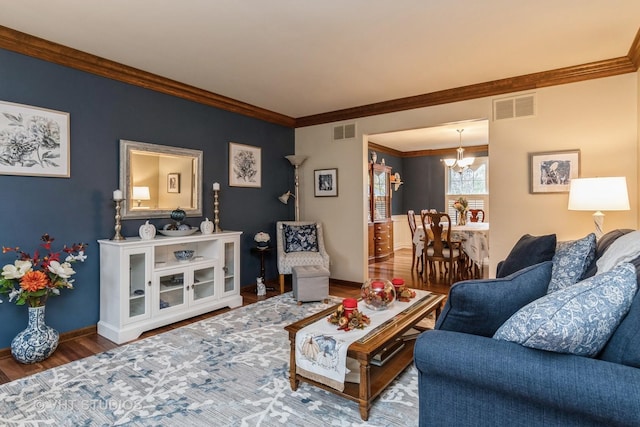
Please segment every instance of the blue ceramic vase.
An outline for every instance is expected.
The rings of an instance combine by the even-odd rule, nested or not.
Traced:
[[[45,324],[45,305],[38,307],[28,307],[28,327],[19,333],[11,342],[11,351],[14,358],[21,363],[26,364],[30,364],[42,361],[46,359],[54,352],[57,347],[59,339],[59,333],[54,329]]]

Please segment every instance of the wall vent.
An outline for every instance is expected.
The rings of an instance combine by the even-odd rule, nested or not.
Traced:
[[[535,109],[536,105],[535,100],[535,94],[530,94],[516,97],[497,99],[493,101],[493,115],[494,121],[500,120],[517,118],[535,116]]]
[[[355,138],[356,134],[356,126],[354,122],[350,124],[338,125],[333,128],[333,140],[336,141]]]

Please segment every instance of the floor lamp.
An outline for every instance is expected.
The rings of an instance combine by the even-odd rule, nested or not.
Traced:
[[[570,181],[570,189],[568,207],[569,210],[595,211],[593,215],[596,238],[599,239],[603,234],[603,230],[604,214],[600,211],[613,211],[630,210],[626,181],[626,177],[598,177],[594,178],[575,178]]]
[[[302,165],[307,158],[307,156],[299,155],[289,155],[284,157],[294,166],[295,174],[295,187],[293,195],[288,191],[278,198],[282,203],[287,204],[289,197],[292,196],[294,197],[295,201],[295,221],[299,221],[299,178],[298,169],[300,165]]]

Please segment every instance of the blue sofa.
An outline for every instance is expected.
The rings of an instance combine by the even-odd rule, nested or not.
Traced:
[[[414,352],[415,364],[419,372],[419,426],[640,426],[640,296],[629,296],[630,306],[601,351],[594,358],[532,348],[517,343],[492,338],[502,323],[522,307],[546,294],[554,262],[550,260],[527,267],[504,278],[461,282],[453,285],[446,306],[433,331],[424,332],[418,337]],[[632,230],[616,230],[599,239],[594,256],[580,280],[594,275],[596,262],[614,241]],[[632,261],[638,275],[639,258]]]

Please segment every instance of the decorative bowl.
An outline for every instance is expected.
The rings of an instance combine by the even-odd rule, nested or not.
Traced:
[[[174,255],[177,260],[182,262],[189,261],[193,258],[195,251],[193,250],[177,250],[179,251],[174,251]]]
[[[158,229],[157,231],[161,234],[167,236],[173,237],[186,236],[190,235],[197,231],[199,229],[196,227],[190,227],[189,229],[181,230],[174,230]]]
[[[370,279],[365,282],[362,287],[361,292],[362,299],[366,307],[372,310],[385,310],[392,304],[395,299],[395,290],[393,285],[388,279],[373,278],[375,279]]]

